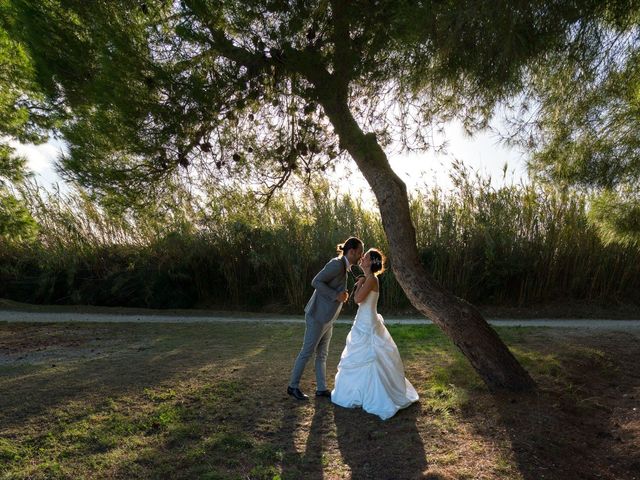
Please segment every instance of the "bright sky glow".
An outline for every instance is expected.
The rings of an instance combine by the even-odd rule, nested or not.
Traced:
[[[494,133],[487,131],[477,133],[472,137],[467,136],[459,124],[451,123],[445,128],[445,136],[433,138],[437,145],[447,139],[447,147],[444,153],[427,152],[390,156],[390,162],[392,167],[407,185],[409,192],[418,188],[431,187],[437,185],[446,191],[453,187],[449,176],[452,161],[457,158],[468,167],[479,172],[484,176],[491,176],[494,187],[498,187],[506,183],[528,182],[524,155],[514,149],[503,145]],[[25,156],[28,160],[28,165],[42,185],[48,188],[57,183],[63,184],[53,167],[55,158],[65,150],[64,143],[58,140],[52,140],[41,146],[12,143],[18,154]],[[360,195],[365,199],[372,199],[373,196],[366,181],[353,162],[349,162],[347,166],[339,166],[333,175],[336,185],[341,192]],[[505,179],[503,175],[504,164],[508,165]]]
[[[470,137],[466,135],[460,124],[452,123],[445,128],[445,136],[433,138],[436,144],[441,144],[446,138],[447,144],[446,151],[437,153],[432,150],[422,153],[415,153],[391,156],[390,163],[394,170],[406,184],[409,191],[437,185],[444,191],[450,190],[453,186],[449,175],[452,170],[452,162],[457,159],[469,168],[480,173],[483,178],[491,177],[492,185],[497,188],[505,184],[529,182],[526,165],[526,158],[523,153],[502,144],[496,134],[489,131],[480,132]],[[337,168],[336,177],[346,176],[349,181],[339,183],[341,191],[356,194],[362,192],[363,198],[372,200],[373,196],[364,178],[352,161],[349,168]],[[507,167],[506,175],[502,172],[506,163]]]
[[[39,183],[48,188],[52,186],[56,183],[63,183],[55,171],[54,166],[54,160],[64,151],[65,147],[63,142],[53,139],[46,143],[39,145],[27,144],[23,144],[13,141],[9,142],[10,146],[16,149],[16,153],[21,156],[26,157],[28,161],[28,167],[35,176]]]

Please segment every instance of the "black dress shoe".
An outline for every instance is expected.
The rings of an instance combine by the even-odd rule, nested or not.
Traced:
[[[298,388],[293,388],[289,386],[288,388],[287,386],[287,393],[292,396],[298,400],[308,400],[309,397],[305,394]]]
[[[315,397],[324,397],[331,398],[331,394],[329,390],[323,390],[321,391],[316,391],[315,395],[317,396]]]

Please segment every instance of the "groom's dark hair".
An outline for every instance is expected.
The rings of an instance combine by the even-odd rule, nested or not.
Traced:
[[[345,242],[337,245],[337,253],[341,255],[346,254],[349,250],[358,248],[362,246],[363,248],[363,242],[359,238],[355,237],[349,237]]]

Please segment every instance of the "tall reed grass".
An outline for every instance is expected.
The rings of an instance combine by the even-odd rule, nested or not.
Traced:
[[[198,199],[177,189],[143,209],[119,209],[98,207],[90,195],[78,189],[70,194],[43,191],[33,186],[23,189],[23,196],[41,229],[36,242],[0,244],[0,296],[29,303],[80,304],[166,308],[204,307],[300,313],[312,290],[310,280],[335,253],[335,245],[353,234],[388,253],[388,248],[378,213],[358,198],[336,195],[328,185],[277,196],[266,209],[253,194],[232,187]],[[604,244],[587,220],[587,198],[581,194],[539,185],[508,185],[494,189],[489,178],[484,178],[458,165],[452,175],[455,189],[446,192],[437,187],[426,187],[411,194],[410,206],[417,234],[417,244],[423,263],[436,280],[461,297],[480,305],[519,305],[570,300],[640,303],[640,251],[636,248]],[[380,310],[403,312],[412,308],[390,269],[382,277]]]

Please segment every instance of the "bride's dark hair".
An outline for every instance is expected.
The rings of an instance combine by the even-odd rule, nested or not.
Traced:
[[[382,252],[377,249],[373,248],[368,251],[370,257],[371,263],[371,271],[374,275],[378,276],[382,274],[385,270],[385,266],[386,258]]]
[[[347,253],[350,249],[356,249],[359,247],[363,246],[363,242],[359,238],[355,237],[350,237],[343,243],[337,245],[336,247],[338,255],[343,255]]]

